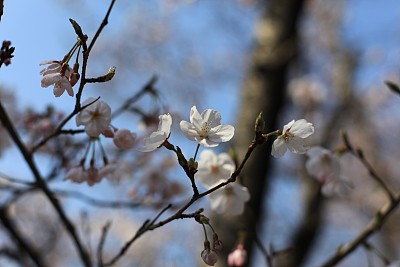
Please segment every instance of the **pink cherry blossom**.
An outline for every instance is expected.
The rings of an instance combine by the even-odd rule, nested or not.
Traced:
[[[40,74],[44,76],[41,81],[41,86],[45,88],[49,86],[54,84],[53,94],[57,97],[61,96],[64,93],[65,89],[70,96],[75,95],[69,80],[70,76],[71,70],[68,64],[61,62],[63,61],[57,61],[53,60],[51,61],[46,61],[41,63],[40,65],[49,65],[41,70]]]
[[[97,137],[104,131],[109,127],[111,120],[111,109],[108,104],[101,100],[97,100],[96,103],[94,98],[90,97],[85,101],[83,102],[82,106],[89,105],[87,104],[93,103],[81,111],[76,117],[76,122],[77,126],[84,125],[85,127],[85,131],[89,136],[93,137]]]
[[[247,253],[242,244],[238,244],[235,250],[231,252],[228,256],[228,265],[232,267],[237,267],[244,266],[247,260]]]

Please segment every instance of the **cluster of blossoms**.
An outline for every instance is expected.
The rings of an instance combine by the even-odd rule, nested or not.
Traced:
[[[192,140],[205,147],[216,147],[221,142],[227,142],[234,136],[234,126],[221,124],[221,116],[219,112],[211,109],[207,109],[200,114],[194,105],[190,112],[190,122],[181,120],[180,125],[181,130],[188,139]],[[216,155],[211,149],[206,149],[200,154],[200,158],[198,164],[198,170],[196,174],[196,180],[200,182],[208,189],[209,189],[227,180],[235,170],[235,165],[230,156],[226,153]],[[226,213],[234,215],[242,214],[244,207],[244,203],[250,199],[250,194],[246,188],[237,183],[230,183],[220,190],[215,191],[208,196],[211,202],[211,208],[218,213]],[[159,115],[159,124],[157,130],[153,132],[143,140],[143,145],[137,149],[143,152],[150,152],[166,144],[170,134],[172,123],[172,118],[170,114]]]
[[[221,116],[219,112],[211,109],[207,109],[200,114],[194,105],[190,112],[190,121],[180,121],[180,129],[189,140],[196,141],[199,145],[209,148],[218,146],[222,142],[227,142],[234,136],[234,127],[230,125],[221,124]],[[206,149],[201,152],[196,175],[196,181],[200,182],[205,188],[210,189],[226,181],[230,178],[236,167],[231,157],[226,153],[216,154],[210,149]],[[217,190],[208,195],[211,202],[211,208],[218,213],[237,215],[241,214],[244,209],[244,203],[250,199],[250,195],[247,188],[237,183],[229,183],[219,190]],[[144,138],[142,146],[138,148],[139,151],[146,152],[153,151],[161,146],[172,147],[168,140],[171,134],[172,118],[170,114],[159,115],[159,124],[157,130],[153,132],[148,136]],[[204,249],[201,254],[203,261],[212,267],[217,261],[217,252],[222,249],[222,243],[214,231],[213,236],[213,248],[207,238],[204,243]]]
[[[90,97],[85,101],[83,103],[83,109],[76,117],[76,122],[77,126],[84,126],[86,134],[91,138],[86,152],[79,165],[69,170],[69,171],[66,175],[65,179],[78,183],[87,182],[89,186],[99,182],[105,177],[114,180],[117,178],[118,174],[124,173],[124,167],[121,171],[121,164],[109,163],[99,140],[99,136],[102,135],[108,138],[112,138],[115,145],[120,149],[128,149],[133,148],[136,143],[136,134],[127,129],[118,129],[111,125],[111,109],[107,103],[101,100]],[[85,166],[86,158],[91,145],[94,152],[94,142],[99,142],[101,154],[102,152],[103,165],[100,169],[96,167],[95,153],[90,160],[90,165],[87,169]]]
[[[62,61],[52,60],[48,60],[50,61],[45,61],[39,64],[42,65],[48,65],[40,71],[40,74],[43,75],[41,82],[41,86],[45,88],[51,85],[54,85],[53,92],[56,97],[60,97],[66,90],[70,96],[74,96],[74,92],[72,86],[76,84],[77,80],[76,81],[72,80],[72,70],[68,64]]]
[[[79,56],[79,50],[81,46],[81,42],[78,40],[74,45],[70,51],[64,56],[63,60],[50,60],[44,61],[39,65],[48,65],[40,71],[40,74],[43,75],[41,82],[41,86],[45,88],[51,85],[54,85],[53,92],[56,97],[60,97],[66,90],[70,96],[74,96],[74,92],[72,87],[80,80],[78,57],[77,55],[76,60],[72,69],[71,68],[68,63],[71,58],[77,50]]]

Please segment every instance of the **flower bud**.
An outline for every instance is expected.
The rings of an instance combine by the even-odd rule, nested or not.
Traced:
[[[204,244],[204,249],[201,253],[201,257],[206,264],[210,266],[214,266],[218,259],[216,252],[210,249],[210,245],[209,241],[205,241]]]
[[[132,132],[127,129],[121,129],[117,131],[113,139],[114,143],[118,148],[123,149],[129,149],[133,147],[135,143],[136,138],[136,134]]]
[[[262,133],[264,129],[265,125],[265,124],[264,120],[262,116],[262,112],[261,111],[256,119],[255,126],[255,132],[258,133]]]
[[[243,244],[238,244],[235,250],[231,252],[228,256],[228,265],[232,267],[237,267],[244,266],[247,260],[247,253],[245,249],[243,248]]]
[[[222,241],[221,241],[216,233],[214,233],[213,236],[213,249],[218,252],[220,252],[222,249]]]

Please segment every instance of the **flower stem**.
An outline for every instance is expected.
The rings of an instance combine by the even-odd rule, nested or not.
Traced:
[[[193,158],[195,162],[197,155],[200,145],[201,144],[197,144],[197,145],[194,157]]]

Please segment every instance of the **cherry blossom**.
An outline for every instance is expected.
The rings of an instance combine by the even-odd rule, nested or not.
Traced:
[[[150,134],[149,136],[144,138],[142,146],[136,149],[142,152],[150,152],[162,146],[163,143],[169,138],[172,122],[172,118],[170,114],[168,113],[169,114],[164,114],[159,116],[159,122],[158,129]]]
[[[87,174],[82,166],[77,166],[70,169],[65,176],[64,180],[70,180],[76,183],[82,183],[86,181],[87,179]]]
[[[235,250],[231,252],[228,256],[228,265],[234,267],[244,266],[247,260],[247,253],[243,246],[243,244],[238,244]]]
[[[122,149],[129,149],[133,147],[135,143],[136,138],[136,134],[127,129],[121,129],[117,130],[113,139],[114,144],[119,148]]]
[[[71,69],[67,64],[60,61],[51,60],[49,61],[45,61],[39,64],[42,65],[49,65],[41,70],[40,74],[44,76],[41,81],[41,86],[45,88],[49,86],[54,84],[53,94],[57,97],[61,96],[64,93],[65,89],[70,96],[75,95],[69,80],[71,71]]]
[[[342,196],[348,194],[352,187],[350,183],[340,176],[340,164],[338,159],[330,150],[320,147],[312,147],[307,153],[308,158],[306,162],[306,168],[307,172],[319,182],[322,186],[322,193],[327,196],[331,196],[335,195]]]
[[[96,103],[94,98],[91,97],[82,103],[83,106],[93,103],[81,111],[76,117],[76,122],[77,126],[84,125],[85,127],[85,131],[89,136],[93,137],[97,137],[104,131],[108,128],[111,121],[111,109],[108,104],[101,100],[97,100]]]
[[[124,180],[126,180],[132,177],[133,168],[132,164],[129,163],[125,161],[118,161],[118,162],[106,164],[103,168],[99,169],[99,175],[104,178],[105,178],[112,183],[116,184]]]
[[[221,116],[219,112],[211,109],[207,109],[200,114],[197,110],[196,106],[192,106],[190,113],[190,123],[186,121],[180,121],[180,127],[182,131],[188,139],[193,140],[206,147],[216,147],[221,142],[227,142],[233,137],[234,133],[234,127],[230,125],[221,125]]]
[[[81,183],[86,182],[89,186],[93,186],[94,184],[99,183],[102,179],[101,173],[99,171],[96,167],[92,166],[91,166],[87,169],[86,170],[83,166],[79,165],[70,169],[65,176],[64,180],[69,180],[76,183]]]
[[[309,148],[305,143],[304,139],[308,137],[314,133],[314,128],[312,124],[308,122],[304,119],[298,120],[293,120],[284,126],[283,130],[281,135],[274,141],[271,153],[273,157],[280,157],[284,155],[287,149],[296,154],[302,154],[306,153]]]
[[[235,170],[235,164],[231,158],[228,153],[223,153],[216,155],[211,149],[206,149],[201,152],[198,163],[198,171],[196,174],[196,178],[203,184],[208,187],[214,184],[221,179],[228,179]]]
[[[220,214],[224,213],[232,215],[240,215],[244,210],[244,204],[250,199],[250,195],[247,188],[237,183],[229,183],[224,187],[211,193],[208,197],[211,203],[211,208],[215,211]],[[212,187],[226,180],[221,179],[215,184]]]

